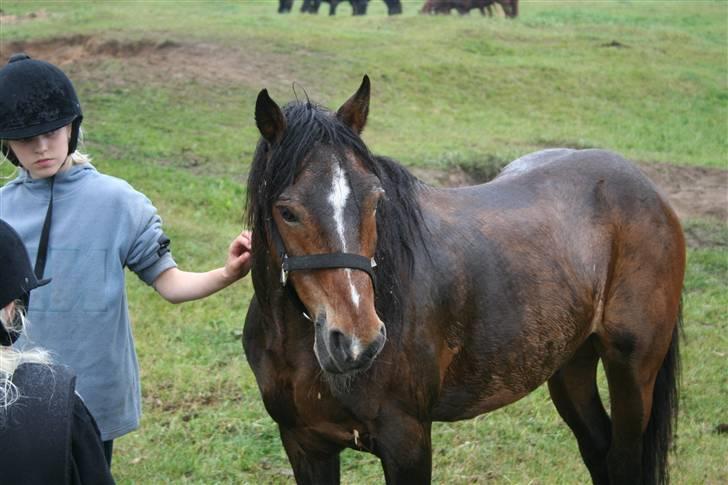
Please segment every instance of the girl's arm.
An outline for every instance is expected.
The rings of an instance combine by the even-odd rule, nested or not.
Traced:
[[[233,240],[229,247],[228,256],[225,266],[204,273],[188,272],[176,268],[170,268],[159,275],[152,285],[160,295],[171,303],[180,303],[206,297],[228,286],[246,275],[250,269],[251,263],[251,233],[245,230]]]

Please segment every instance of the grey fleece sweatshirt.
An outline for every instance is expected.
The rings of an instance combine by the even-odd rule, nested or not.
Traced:
[[[73,166],[55,176],[53,212],[45,277],[52,277],[51,283],[32,292],[29,315],[30,326],[17,344],[26,347],[42,347],[51,351],[55,362],[70,366],[77,372],[77,388],[99,426],[103,440],[114,439],[138,427],[141,414],[141,393],[138,365],[128,312],[124,268],[128,267],[149,285],[164,271],[176,265],[168,250],[159,215],[149,199],[122,180],[99,173],[91,164]],[[0,217],[16,229],[26,245],[32,260],[36,258],[40,236],[50,196],[50,179],[33,180],[25,170],[20,170],[19,176],[0,189]]]

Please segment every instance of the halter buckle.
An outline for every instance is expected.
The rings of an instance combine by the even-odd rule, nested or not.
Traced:
[[[282,286],[286,286],[288,277],[287,264],[288,256],[284,253],[282,262],[281,267],[280,281],[282,285]]]

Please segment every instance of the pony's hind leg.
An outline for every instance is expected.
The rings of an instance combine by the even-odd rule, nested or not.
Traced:
[[[651,404],[651,385],[648,392],[644,392],[638,377],[629,364],[618,362],[605,362],[605,372],[608,380],[613,427],[612,431],[613,439],[608,455],[608,462],[609,474],[612,483],[627,484],[641,484],[642,442],[642,435],[649,417],[649,408]]]
[[[551,397],[559,413],[576,437],[581,455],[590,473],[593,483],[598,484],[609,484],[607,469],[607,454],[611,439],[611,423],[600,398],[596,382],[596,370],[599,357],[590,338],[577,351],[572,358],[549,379],[548,386]]]
[[[668,478],[667,456],[672,438],[672,432],[677,413],[677,375],[679,368],[678,335],[679,298],[678,303],[668,302],[665,307],[676,306],[655,311],[659,306],[654,304],[648,309],[639,309],[632,305],[612,305],[611,311],[607,309],[604,326],[599,336],[598,350],[603,363],[609,387],[612,427],[612,439],[607,459],[610,483],[617,484],[645,484],[666,483]],[[627,322],[640,322],[640,325],[628,325]]]
[[[678,329],[680,323],[681,297],[685,267],[685,244],[680,224],[674,212],[647,181],[637,175],[611,181],[613,192],[605,191],[605,200],[610,199],[614,205],[609,216],[614,221],[611,245],[611,256],[605,272],[603,318],[595,324],[596,348],[603,363],[609,387],[612,437],[607,459],[610,484],[662,484],[668,481],[668,455],[677,413],[677,402],[679,364]]]

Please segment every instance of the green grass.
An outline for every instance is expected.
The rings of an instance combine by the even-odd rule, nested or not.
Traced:
[[[100,5],[50,2],[5,2],[5,10],[48,11],[46,19],[3,26],[3,39],[54,38],[71,32],[130,42],[142,40],[214,43],[222,55],[238,48],[274,64],[276,75],[257,83],[223,83],[212,89],[187,78],[182,82],[159,80],[151,86],[128,79],[123,88],[98,90],[98,77],[80,86],[93,128],[103,140],[110,102],[117,126],[141,124],[149,149],[158,148],[164,157],[191,145],[185,129],[204,134],[207,143],[194,152],[197,156],[218,155],[217,136],[227,137],[226,150],[206,164],[226,164],[230,173],[240,168],[240,147],[251,148],[256,135],[250,122],[255,93],[265,86],[279,102],[290,100],[292,80],[317,100],[335,107],[351,94],[366,71],[372,78],[374,98],[366,138],[376,151],[394,156],[410,165],[430,164],[453,150],[491,153],[509,158],[535,148],[558,145],[610,147],[633,159],[725,167],[726,139],[725,2],[525,2],[520,20],[418,16],[412,3],[405,4],[406,15],[395,19],[382,16],[383,2],[373,2],[371,15],[365,18],[288,15],[275,15],[273,2],[185,2],[183,7],[166,8],[163,2],[107,2]],[[110,59],[99,67],[107,83],[124,76],[123,59]],[[169,118],[179,115],[184,122],[167,134]],[[168,140],[168,146],[157,146],[158,136]],[[191,116],[207,124],[186,123]],[[617,40],[623,47],[604,47]],[[140,139],[130,135],[133,148]]]
[[[205,270],[222,264],[229,239],[240,229],[247,172],[258,135],[253,120],[255,97],[263,87],[281,104],[304,92],[315,100],[335,109],[355,91],[364,72],[371,76],[373,91],[369,122],[363,137],[374,152],[389,155],[409,166],[442,170],[458,166],[475,177],[486,177],[501,163],[533,150],[549,146],[606,147],[639,161],[726,168],[728,115],[726,1],[522,1],[522,15],[515,22],[501,18],[417,16],[421,2],[405,2],[403,17],[386,18],[383,1],[373,0],[367,18],[351,18],[345,5],[337,17],[275,14],[275,2],[165,2],[161,1],[39,2],[1,0],[5,15],[44,11],[36,20],[0,23],[0,49],[5,57],[11,42],[30,41],[29,54],[37,43],[74,35],[122,44],[174,42],[180,51],[230,60],[219,77],[209,72],[191,76],[200,58],[154,70],[137,58],[84,55],[63,66],[75,81],[84,107],[87,147],[100,170],[126,179],[156,202],[172,240],[174,256],[185,270]],[[252,290],[248,279],[206,300],[172,307],[129,274],[129,296],[142,372],[145,413],[141,430],[117,440],[113,471],[119,483],[285,483],[293,480],[274,425],[262,406],[255,381],[242,353],[238,335]],[[728,481],[728,439],[714,430],[725,418],[728,294],[726,290],[728,225],[711,220],[684,221],[700,244],[689,251],[685,298],[685,327],[682,411],[672,471],[674,483],[722,483]],[[434,479],[436,483],[583,483],[589,480],[571,435],[542,388],[516,404],[467,422],[434,424]],[[341,457],[344,483],[382,482],[381,466],[373,456],[348,451]],[[152,60],[159,61],[164,52],[151,51]]]

